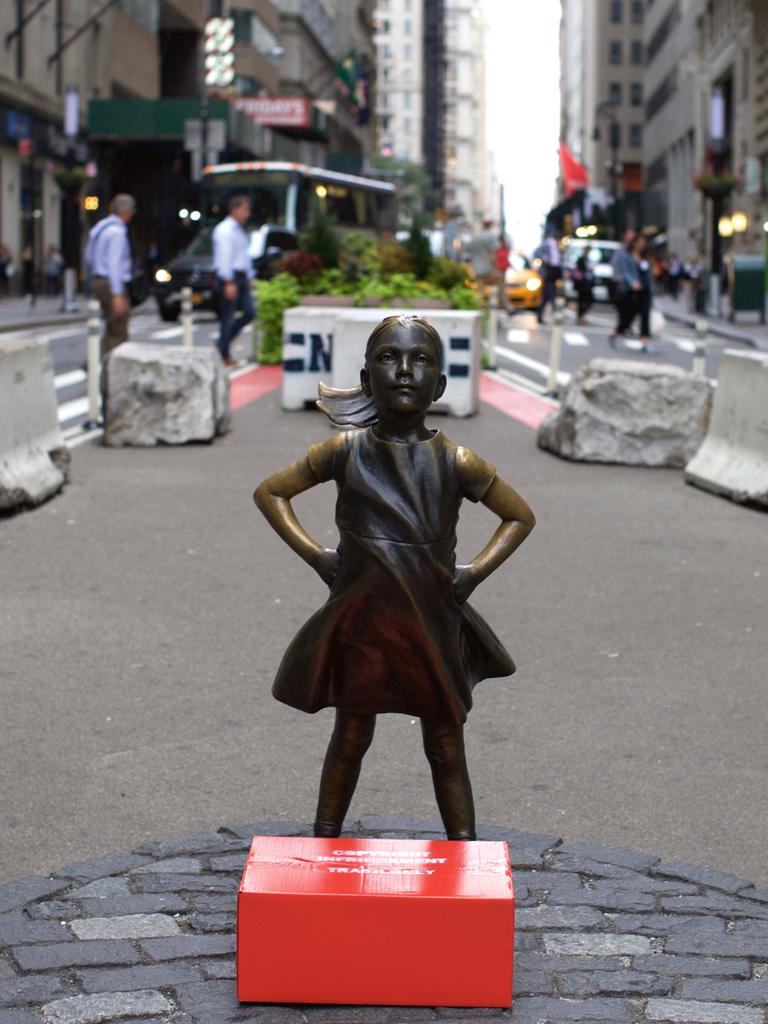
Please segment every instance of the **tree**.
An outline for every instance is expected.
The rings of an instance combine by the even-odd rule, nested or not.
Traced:
[[[385,179],[394,183],[398,189],[398,214],[400,226],[404,228],[410,227],[417,217],[421,218],[420,227],[430,227],[432,222],[427,220],[427,211],[438,205],[436,194],[423,167],[408,161],[376,154],[369,159],[371,164]]]

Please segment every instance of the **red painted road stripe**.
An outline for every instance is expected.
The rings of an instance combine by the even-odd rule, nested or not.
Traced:
[[[231,409],[235,411],[281,386],[282,378],[282,365],[264,365],[256,368],[230,381],[230,391]]]
[[[515,387],[511,384],[503,383],[488,374],[482,373],[480,380],[480,399],[515,420],[536,429],[557,404],[550,400],[538,397]],[[268,393],[280,387],[282,380],[282,367],[265,365],[256,368],[231,380],[231,408],[235,411]]]
[[[482,373],[480,379],[480,399],[507,415],[530,427],[537,429],[541,423],[556,406],[553,401],[538,397],[515,387],[511,384],[503,383],[486,373]]]

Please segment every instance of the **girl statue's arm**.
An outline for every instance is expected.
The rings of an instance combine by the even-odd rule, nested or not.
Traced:
[[[486,546],[468,565],[457,566],[454,577],[454,594],[459,603],[465,601],[476,587],[501,565],[527,537],[535,525],[535,515],[522,497],[503,479],[496,476],[480,502],[500,518],[501,522]]]
[[[338,565],[337,551],[325,548],[309,535],[299,522],[290,503],[291,499],[321,482],[313,471],[309,458],[305,457],[271,475],[259,484],[254,493],[254,500],[272,527],[287,544],[318,573],[330,587],[335,577]]]

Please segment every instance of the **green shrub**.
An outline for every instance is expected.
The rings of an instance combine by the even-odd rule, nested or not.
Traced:
[[[340,248],[340,241],[337,233],[333,228],[331,220],[327,214],[317,209],[306,231],[300,238],[300,247],[304,252],[313,253],[320,258],[326,267],[336,267],[338,264]]]
[[[432,284],[448,291],[455,287],[464,285],[468,275],[467,267],[462,263],[446,258],[448,257],[433,257],[427,280]]]
[[[476,310],[482,307],[476,291],[464,285],[457,285],[448,291],[447,296],[452,308],[459,309]]]
[[[283,314],[286,309],[299,304],[300,296],[300,286],[296,278],[289,274],[277,274],[271,281],[258,281],[258,296],[259,302],[258,313],[261,339],[257,357],[260,363],[279,364],[282,360],[282,344]]]
[[[413,265],[411,255],[407,248],[398,242],[389,240],[381,243],[379,249],[380,276],[386,278],[394,274],[404,274],[413,272]]]
[[[365,274],[377,273],[380,268],[379,244],[376,238],[361,231],[351,231],[342,237],[339,258],[339,267],[345,279],[352,282],[358,281]]]

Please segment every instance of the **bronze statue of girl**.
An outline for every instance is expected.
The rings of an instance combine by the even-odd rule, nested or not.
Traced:
[[[304,457],[267,478],[256,489],[254,500],[278,534],[331,587],[328,601],[298,632],[283,658],[272,691],[277,699],[311,714],[325,707],[336,707],[335,725],[324,763],[314,829],[316,836],[338,837],[359,776],[362,759],[372,741],[377,713],[396,712],[419,718],[439,809],[449,839],[475,839],[474,805],[464,751],[463,726],[472,703],[472,688],[481,679],[509,675],[516,667],[492,630],[467,601],[473,590],[519,546],[534,526],[534,516],[526,502],[480,457],[425,426],[426,411],[445,391],[440,337],[432,325],[417,316],[389,316],[376,327],[368,340],[360,388],[342,391],[321,385],[319,407],[338,425],[355,426],[311,447]],[[290,504],[293,497],[329,479],[337,484],[336,521],[341,538],[337,550],[325,549],[302,528]],[[455,564],[456,526],[463,498],[482,503],[502,520],[487,545],[467,566]]]

